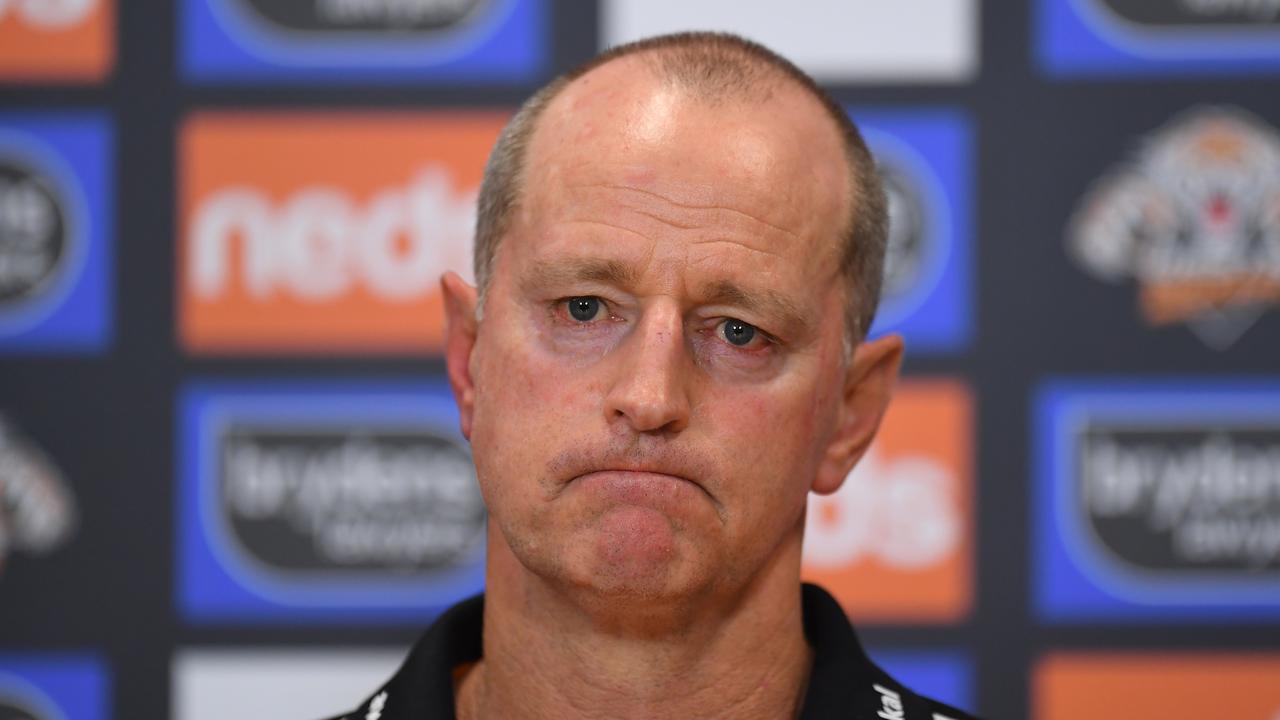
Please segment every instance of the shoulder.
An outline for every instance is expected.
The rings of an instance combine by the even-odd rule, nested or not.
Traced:
[[[852,718],[872,720],[977,720],[972,715],[912,691],[872,661],[864,651],[843,609],[828,593],[814,585],[804,585],[802,593],[805,633],[814,653],[812,670],[802,716],[803,720],[824,720],[828,718]]]
[[[480,657],[483,614],[483,595],[460,602],[443,613],[421,637],[410,651],[404,663],[391,679],[354,710],[328,720],[454,720],[453,670],[457,666],[473,662]]]

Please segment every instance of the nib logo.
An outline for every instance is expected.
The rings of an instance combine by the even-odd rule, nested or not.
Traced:
[[[810,506],[813,511],[807,530],[804,556],[808,567],[815,569],[840,568],[869,556],[889,566],[910,570],[926,567],[939,562],[955,551],[960,542],[961,518],[950,497],[955,483],[947,468],[927,457],[917,456],[887,461],[874,449],[851,473],[840,491],[827,498],[812,496]]]
[[[74,500],[60,474],[45,454],[18,432],[0,416],[0,569],[8,552],[14,550],[41,554],[49,552],[67,540],[75,526]]]
[[[972,511],[971,450],[971,399],[966,387],[946,380],[916,380],[899,387],[873,447],[833,495],[809,497],[803,552],[803,577],[830,590],[852,616],[862,621],[954,621],[967,612],[971,599]]]

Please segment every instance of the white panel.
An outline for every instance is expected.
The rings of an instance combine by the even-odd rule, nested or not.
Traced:
[[[189,649],[178,651],[172,666],[173,695],[171,717],[175,720],[226,720],[230,718],[270,718],[274,720],[314,720],[354,709],[393,675],[405,656],[403,651],[369,650],[338,650],[326,648],[293,650]]]
[[[975,76],[978,65],[979,0],[741,0],[604,0],[601,9],[601,38],[606,47],[657,34],[690,30],[730,31],[762,43],[796,63],[820,81],[829,83],[854,82],[962,82]]]

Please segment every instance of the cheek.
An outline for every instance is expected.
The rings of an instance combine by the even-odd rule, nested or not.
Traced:
[[[706,429],[725,461],[725,475],[731,487],[725,489],[736,496],[742,512],[773,511],[782,503],[802,502],[816,468],[814,435],[818,430],[813,404],[793,395],[782,397],[764,392],[743,394],[733,403],[707,403]],[[761,502],[762,497],[769,497],[772,502]]]
[[[778,397],[765,392],[747,394],[736,401],[717,408],[716,427],[733,427],[735,436],[743,438],[743,445],[751,443],[750,447],[758,452],[759,457],[785,461],[792,457],[792,443],[809,446],[815,424],[814,409],[811,404]]]
[[[477,467],[484,473],[481,479],[522,477],[537,479],[545,470],[548,461],[578,434],[593,427],[591,417],[600,406],[600,383],[585,369],[566,362],[515,332],[494,332],[477,346],[480,360],[476,369],[476,404],[472,441],[475,456],[484,462]]]

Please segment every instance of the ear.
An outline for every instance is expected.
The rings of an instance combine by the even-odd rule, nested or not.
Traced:
[[[448,272],[441,279],[441,287],[444,300],[446,325],[445,338],[445,355],[448,376],[460,414],[461,433],[470,441],[474,401],[474,385],[471,372],[470,363],[477,336],[477,322],[476,318],[477,290],[454,272]]]
[[[836,426],[812,487],[813,491],[823,495],[833,493],[842,485],[848,474],[865,453],[873,440],[889,401],[898,376],[903,350],[903,341],[899,335],[891,335],[861,343],[855,350],[846,372]]]

